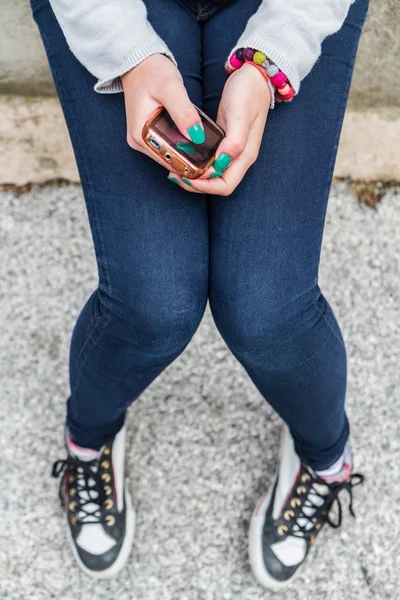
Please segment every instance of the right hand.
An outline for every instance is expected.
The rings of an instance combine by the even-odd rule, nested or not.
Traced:
[[[194,133],[191,128],[195,125],[195,132],[201,137],[201,132],[203,128],[199,114],[189,98],[180,73],[172,61],[162,54],[155,54],[150,56],[121,77],[125,100],[127,127],[127,141],[130,147],[149,156],[167,168],[169,167],[148,148],[142,140],[142,129],[148,118],[161,106],[165,107],[174,122],[182,134],[189,140],[196,142],[190,135]]]

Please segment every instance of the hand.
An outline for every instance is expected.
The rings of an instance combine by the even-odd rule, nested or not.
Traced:
[[[142,139],[142,130],[145,123],[155,110],[161,106],[165,107],[181,133],[188,139],[195,143],[202,143],[204,139],[204,132],[200,117],[196,109],[189,99],[180,73],[172,61],[162,54],[156,54],[149,57],[121,77],[125,100],[127,127],[127,143],[134,149],[146,154],[167,168],[166,164],[147,148]]]
[[[219,146],[213,167],[198,179],[190,181],[190,186],[175,173],[171,171],[169,176],[177,179],[180,185],[188,191],[226,196],[232,193],[243,178],[248,169],[257,160],[271,99],[271,95],[267,83],[260,72],[250,64],[244,64],[241,68],[230,75],[225,85],[221,98],[216,123],[226,132],[226,136]],[[217,177],[213,174],[225,168],[221,176]]]

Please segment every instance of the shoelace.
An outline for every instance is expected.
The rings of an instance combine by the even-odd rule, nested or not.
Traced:
[[[287,524],[289,529],[288,534],[295,537],[308,538],[315,533],[315,526],[325,521],[333,528],[337,528],[341,526],[342,520],[342,505],[338,495],[342,490],[346,490],[349,495],[349,511],[352,516],[355,517],[353,506],[353,488],[363,483],[364,479],[363,475],[354,472],[347,480],[337,483],[328,483],[323,479],[314,474],[310,474],[310,481],[301,484],[307,489],[304,495],[304,499],[299,507],[294,511],[295,515],[291,522]],[[330,515],[333,507],[336,509],[337,519],[335,522]]]
[[[69,456],[67,458],[55,461],[52,471],[52,476],[56,478],[61,477],[59,488],[59,496],[61,505],[64,505],[64,485],[65,477],[74,476],[76,483],[76,495],[72,499],[77,505],[77,519],[80,524],[100,523],[102,520],[101,507],[105,499],[105,495],[101,479],[98,473],[98,460],[87,461],[83,461],[75,457]]]

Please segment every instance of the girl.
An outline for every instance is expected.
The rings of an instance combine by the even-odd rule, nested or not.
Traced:
[[[65,503],[67,531],[76,559],[84,571],[98,578],[114,576],[128,560],[134,533],[134,512],[124,480],[125,413],[130,404],[186,347],[202,318],[207,300],[221,335],[267,401],[285,422],[277,473],[271,490],[258,502],[251,521],[249,544],[250,561],[255,576],[266,587],[276,591],[293,580],[325,522],[335,526],[329,511],[343,488],[349,492],[363,477],[353,474],[348,421],[345,414],[346,354],[339,326],[318,285],[318,266],[327,201],[356,52],[369,0],[203,0],[79,0],[31,0],[34,16],[40,30],[72,140],[84,192],[98,264],[99,285],[82,310],[73,333],[70,363],[71,393],[68,402],[66,429],[67,459],[55,462],[53,475],[62,475],[61,496]],[[182,135],[195,145],[205,140],[197,105],[226,131],[212,167],[198,180],[190,181],[164,169],[143,144],[141,134],[144,123],[160,105],[165,107]]]

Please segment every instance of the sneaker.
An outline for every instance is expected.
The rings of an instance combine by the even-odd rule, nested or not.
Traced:
[[[79,447],[67,436],[66,444],[68,455],[65,460],[59,460],[54,463],[52,474],[55,478],[61,476],[59,493],[61,504],[65,507],[68,537],[76,560],[83,571],[97,579],[114,577],[127,562],[133,541],[135,524],[135,515],[130,496],[124,481],[125,426],[120,432],[98,451]]]
[[[279,591],[290,583],[297,575],[318,535],[325,523],[335,528],[341,526],[342,510],[338,495],[341,490],[347,490],[350,497],[349,512],[354,516],[352,505],[352,488],[363,482],[363,475],[351,473],[351,451],[348,462],[344,462],[341,472],[335,477],[323,478],[302,462],[295,451],[293,440],[286,425],[283,431],[281,443],[279,464],[276,476],[270,490],[259,500],[251,519],[249,535],[249,558],[253,573],[261,585],[273,591]],[[332,517],[332,508],[334,504],[338,507],[336,521]]]

